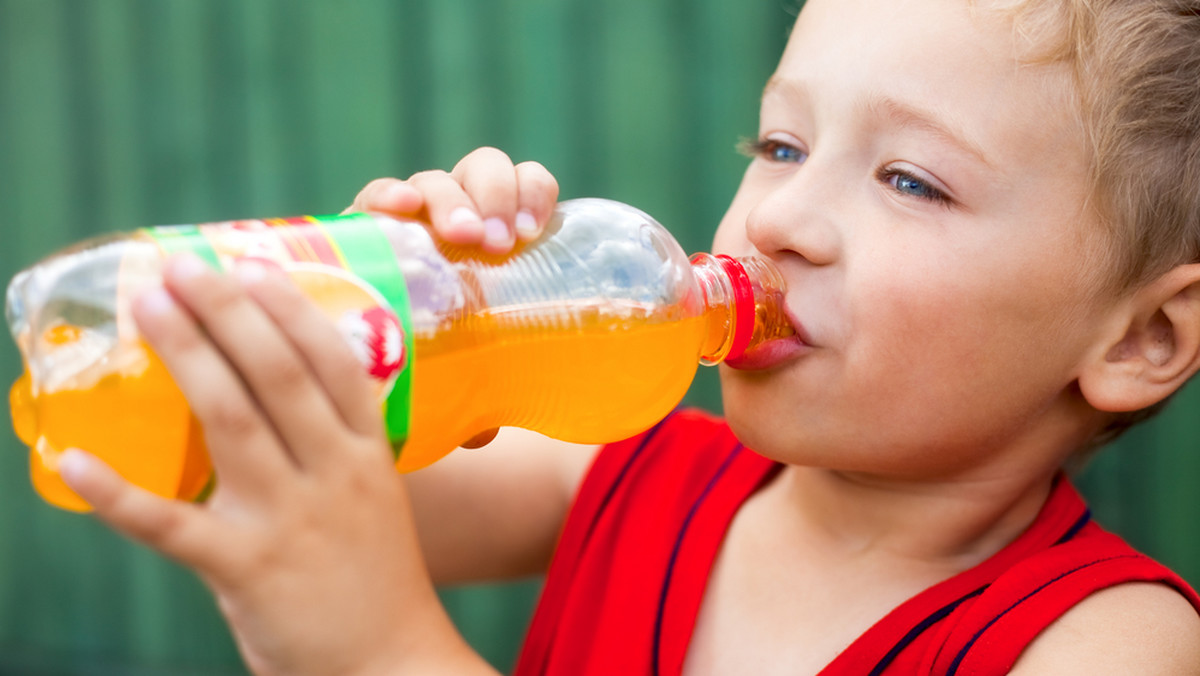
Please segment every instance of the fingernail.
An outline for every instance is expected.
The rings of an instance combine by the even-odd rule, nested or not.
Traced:
[[[387,187],[382,196],[381,202],[386,206],[393,207],[398,203],[409,197],[414,191],[413,187],[401,182],[396,182]]]
[[[490,245],[496,247],[502,247],[510,245],[512,241],[512,236],[508,226],[502,219],[493,217],[484,221],[485,238],[485,242]]]
[[[479,216],[473,210],[468,207],[458,207],[451,212],[448,217],[448,223],[457,234],[477,236],[483,233],[485,227]]]
[[[266,267],[259,261],[252,259],[243,259],[238,261],[235,267],[235,273],[239,281],[245,286],[251,286],[260,282],[266,277],[267,273]]]
[[[144,312],[154,315],[162,315],[170,311],[174,304],[174,300],[165,289],[159,287],[148,290],[136,299],[140,309]]]
[[[176,280],[184,280],[197,277],[208,271],[208,266],[197,256],[189,252],[176,255],[168,267],[169,272]]]
[[[77,449],[68,449],[59,454],[56,463],[56,469],[61,478],[69,485],[75,484],[82,480],[89,472],[92,464],[89,455]]]
[[[535,218],[530,212],[522,210],[516,216],[515,225],[518,235],[524,239],[533,239],[538,233],[538,226]]]

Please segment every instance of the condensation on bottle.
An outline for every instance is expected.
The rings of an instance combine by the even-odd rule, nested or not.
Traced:
[[[31,479],[41,497],[58,507],[83,511],[88,506],[61,481],[55,469],[60,451],[79,447],[100,456],[128,480],[161,496],[202,500],[215,481],[200,426],[165,367],[140,337],[129,311],[132,298],[161,282],[162,261],[175,251],[191,251],[221,270],[246,257],[278,265],[336,324],[374,381],[399,471],[413,471],[434,462],[477,433],[500,426],[524,427],[567,442],[612,442],[649,428],[679,403],[693,379],[698,363],[715,364],[792,333],[783,309],[783,280],[767,258],[696,255],[689,259],[663,226],[633,207],[608,200],[580,199],[561,203],[541,237],[501,257],[438,241],[426,224],[365,214],[156,227],[93,239],[56,254],[15,276],[6,293],[6,317],[26,367],[9,393],[14,429],[31,450]]]

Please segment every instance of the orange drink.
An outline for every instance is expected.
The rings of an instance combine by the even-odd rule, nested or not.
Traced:
[[[600,199],[563,202],[541,237],[502,257],[438,243],[424,224],[363,214],[321,218],[250,220],[148,229],[83,243],[18,274],[6,292],[6,316],[28,369],[9,394],[14,426],[31,451],[33,484],[47,501],[66,509],[83,510],[88,506],[63,483],[56,470],[59,453],[72,446],[96,454],[131,482],[164,497],[192,499],[205,496],[215,480],[202,429],[162,361],[144,344],[130,313],[131,298],[160,280],[163,257],[188,250],[222,270],[247,257],[279,266],[340,330],[376,386],[387,434],[401,472],[424,468],[482,430],[518,425],[566,441],[594,444],[618,440],[650,427],[681,400],[700,362],[716,363],[792,333],[783,308],[782,280],[767,260],[698,254],[690,261],[665,229],[634,208]]]

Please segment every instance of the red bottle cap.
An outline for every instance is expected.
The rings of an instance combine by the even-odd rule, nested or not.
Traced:
[[[730,279],[734,295],[734,332],[730,349],[724,359],[735,359],[742,356],[750,342],[753,333],[755,321],[755,305],[753,289],[749,276],[739,261],[727,255],[717,255],[716,257]]]

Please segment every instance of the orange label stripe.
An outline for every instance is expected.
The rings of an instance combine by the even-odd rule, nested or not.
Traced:
[[[272,226],[300,226],[302,227],[279,228],[275,231],[280,234],[280,240],[287,248],[296,261],[321,263],[347,270],[347,261],[316,219],[309,217],[299,217],[284,219],[271,219],[265,222]]]

